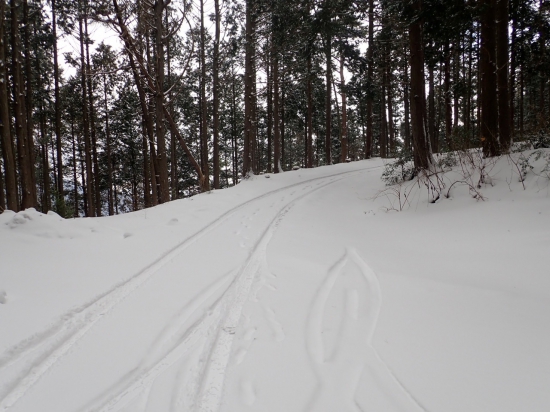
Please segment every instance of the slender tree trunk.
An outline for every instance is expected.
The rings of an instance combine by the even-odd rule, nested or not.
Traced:
[[[4,191],[4,174],[2,170],[2,164],[0,161],[0,213],[3,213],[4,210],[6,210],[6,197]],[[0,148],[2,144],[0,140]]]
[[[450,85],[451,81],[450,68],[451,63],[450,58],[450,46],[448,38],[445,42],[444,51],[445,62],[444,67],[444,93],[445,115],[445,137],[448,148],[452,150],[451,144],[452,122],[452,115],[451,94]]]
[[[545,105],[545,84],[547,80],[547,65],[545,65],[546,57],[545,59],[546,49],[546,35],[545,24],[548,24],[543,12],[544,6],[543,0],[539,0],[539,17],[540,21],[539,32],[539,40],[540,56],[541,54],[539,65],[539,80],[540,84],[539,89],[539,102],[538,106],[539,120],[539,126],[543,129],[547,123]],[[507,0],[498,0],[506,3],[507,7]],[[500,13],[504,13],[504,9],[503,11]]]
[[[508,153],[511,143],[511,123],[509,103],[508,84],[508,62],[509,58],[508,47],[508,0],[497,0],[497,29],[497,48],[496,52],[497,68],[498,90],[499,126],[499,132],[500,146],[503,153]]]
[[[388,156],[387,150],[388,144],[388,134],[387,127],[388,129],[387,118],[387,103],[386,98],[387,82],[387,78],[385,66],[386,62],[384,57],[384,63],[381,69],[381,76],[382,80],[381,85],[380,118],[380,137],[379,141],[380,149],[380,158],[387,158]]]
[[[82,12],[79,17],[79,30],[81,70],[82,105],[82,111],[84,135],[84,148],[86,175],[85,183],[86,187],[85,193],[86,199],[86,205],[85,214],[87,217],[91,217],[95,216],[95,205],[93,197],[93,183],[92,160],[92,150],[90,138],[90,130],[88,113],[87,73],[85,61],[85,55],[84,44],[85,40],[84,36],[83,23],[84,16]]]
[[[177,140],[173,132],[170,132],[170,195],[172,201],[178,198],[178,176],[177,169],[178,171],[177,162]],[[175,115],[173,101],[173,82],[172,84],[173,79],[171,67],[172,63],[172,57],[170,43],[168,40],[166,47],[168,83],[169,95],[168,94],[169,102],[169,110],[170,114],[174,119]],[[169,12],[167,8],[165,10],[165,23],[168,27],[168,16]]]
[[[54,129],[56,137],[57,166],[57,196],[58,208],[63,212],[65,205],[63,179],[63,162],[61,130],[61,103],[59,83],[59,68],[58,59],[57,36],[57,29],[56,0],[52,0],[51,3],[52,16],[53,52],[54,88],[54,98],[55,124]]]
[[[200,55],[201,77],[200,87],[201,99],[201,167],[204,178],[205,178],[203,188],[202,186],[203,191],[210,191],[210,184],[208,154],[208,132],[206,90],[206,75],[205,40],[204,13],[204,0],[200,0],[200,7],[201,35],[200,33],[201,41]],[[219,183],[219,175],[218,177],[218,185]],[[219,160],[219,154],[218,156],[218,162]]]
[[[367,159],[372,156],[373,128],[373,101],[372,90],[373,70],[374,60],[373,62],[374,42],[374,0],[368,0],[369,8],[368,16],[369,26],[368,32],[367,69],[367,82],[369,89],[367,99],[367,135],[365,145],[365,158]]]
[[[285,72],[284,59],[282,59],[282,74],[281,78],[282,80],[280,86],[281,92],[280,105],[280,148],[281,148],[280,152],[281,154],[280,159],[281,167],[280,172],[284,171],[283,166],[287,160],[285,156],[285,95]]]
[[[340,58],[340,80],[341,94],[342,104],[341,127],[341,157],[340,161],[345,163],[348,158],[349,154],[348,136],[347,115],[347,98],[345,89],[344,64],[344,55],[341,51]]]
[[[146,130],[145,121],[142,116],[142,143],[143,165],[143,170],[144,192],[144,205],[146,208],[152,206],[151,192],[150,179],[150,162],[148,153],[147,134]]]
[[[389,61],[386,68],[387,70],[387,94],[388,100],[387,104],[388,108],[388,121],[389,143],[389,155],[393,156],[395,152],[395,137],[394,120],[393,111],[392,78],[390,63]]]
[[[409,81],[409,77],[407,59],[408,57],[405,49],[405,63],[403,68],[404,78],[403,90],[404,90],[404,144],[406,152],[411,150],[410,120],[410,97],[409,88],[410,86]]]
[[[429,69],[428,80],[429,84],[428,107],[428,136],[430,140],[431,148],[433,153],[439,153],[438,137],[436,133],[436,120],[435,97],[435,89],[434,70],[434,66],[431,64],[429,64]]]
[[[469,149],[471,145],[470,142],[470,132],[472,128],[471,124],[472,114],[472,92],[473,82],[472,78],[473,70],[472,71],[473,65],[473,33],[471,32],[468,36],[469,39],[468,44],[468,83],[466,99],[465,117],[466,141],[464,149]]]
[[[332,165],[332,145],[331,141],[332,133],[332,114],[331,107],[332,71],[332,38],[330,33],[327,34],[325,49],[326,71],[326,92],[325,111],[326,123],[325,146],[325,160],[327,165]]]
[[[74,209],[73,214],[74,218],[79,217],[79,198],[78,189],[77,168],[76,145],[75,137],[74,122],[73,116],[71,119],[71,129],[72,145],[73,167],[73,181],[74,199],[74,203],[73,205]]]
[[[220,11],[219,0],[214,0],[215,12],[215,31],[213,57],[213,140],[213,154],[214,160],[213,158],[214,189],[220,189],[220,155],[219,151],[220,147],[219,136],[219,55],[220,33],[220,18],[221,20]]]
[[[0,0],[0,128],[2,148],[3,162],[5,174],[5,186],[6,192],[7,208],[13,211],[19,211],[18,202],[17,190],[16,163],[12,136],[10,128],[10,116],[9,111],[8,88],[7,90],[8,80],[6,63],[5,36],[4,30],[5,24],[5,0]]]
[[[253,8],[255,4],[253,0],[246,0],[245,44],[245,91],[244,98],[245,114],[244,137],[243,164],[243,176],[246,177],[249,173],[253,172],[254,164],[254,143],[256,139],[255,115],[256,97],[254,93],[255,77],[255,71],[254,67],[255,61],[255,20]]]
[[[452,91],[453,99],[453,129],[457,128],[459,121],[459,94],[457,90],[457,86],[460,82],[460,71],[461,67],[460,50],[460,41],[457,36],[456,42],[453,46],[453,56],[454,54],[453,63],[453,80],[454,86]]]
[[[114,208],[113,185],[113,169],[111,147],[111,141],[109,116],[108,99],[108,95],[106,75],[103,74],[104,103],[105,117],[105,124],[106,146],[107,161],[108,185],[108,211],[109,215],[114,215]]]
[[[510,74],[509,99],[510,108],[509,106],[510,120],[510,141],[512,140],[514,132],[515,126],[515,98],[516,76],[516,67],[517,61],[516,57],[517,49],[516,43],[517,31],[517,15],[516,8],[514,0],[512,0],[511,4],[514,5],[512,23],[511,45],[510,68]]]
[[[499,155],[498,136],[498,113],[496,63],[495,12],[496,11],[495,4],[496,0],[482,0],[483,11],[481,18],[481,46],[480,55],[481,77],[481,139],[484,156],[491,157]]]
[[[40,130],[42,145],[42,167],[43,187],[44,185],[42,200],[42,212],[47,213],[51,208],[50,180],[49,170],[50,170],[49,164],[48,153],[48,144],[47,139],[45,133],[45,119],[42,118],[40,124]]]
[[[273,107],[274,115],[274,172],[278,173],[282,172],[281,161],[281,157],[280,118],[279,95],[279,68],[278,55],[277,51],[274,51],[273,56],[273,67],[272,71],[273,75],[273,85],[274,109]]]
[[[89,104],[89,118],[91,135],[93,168],[94,180],[94,196],[96,216],[102,216],[102,207],[100,187],[100,171],[99,167],[97,143],[96,127],[95,123],[96,119],[94,95],[94,85],[92,77],[91,70],[89,47],[88,18],[87,3],[84,19],[86,62],[87,83]]]
[[[311,45],[308,49],[307,64],[307,87],[306,91],[307,95],[307,119],[306,156],[306,168],[313,168],[313,108],[312,65],[312,52]]]
[[[11,10],[12,64],[13,94],[15,127],[15,132],[17,139],[17,152],[19,163],[19,170],[22,196],[21,209],[24,209],[36,206],[36,187],[33,181],[32,176],[33,161],[30,155],[30,147],[27,124],[26,104],[21,65],[21,42],[19,30],[19,25],[18,6],[15,0],[10,0]]]
[[[26,117],[28,158],[30,162],[30,175],[32,187],[31,193],[32,193],[34,204],[38,206],[38,200],[36,190],[36,186],[37,182],[35,165],[36,161],[34,138],[33,109],[34,109],[33,94],[33,83],[34,73],[30,62],[34,59],[31,55],[30,40],[30,32],[29,9],[27,0],[23,0],[23,9],[24,15],[22,23],[24,38],[24,50],[25,72],[21,80],[21,87],[25,87],[25,97],[24,97],[26,108],[25,113]]]
[[[266,67],[267,88],[266,92],[267,108],[267,173],[271,173],[273,169],[272,167],[273,133],[273,72],[272,68],[273,60],[273,55],[275,52],[273,46],[273,37],[271,34],[271,38],[268,42],[267,49],[268,50],[265,67]]]
[[[159,192],[159,201],[162,203],[170,201],[170,193],[168,179],[168,169],[167,154],[165,138],[165,127],[164,123],[165,119],[164,106],[165,106],[164,91],[164,84],[165,76],[164,71],[165,67],[164,38],[163,16],[165,5],[164,0],[156,0],[153,7],[154,19],[155,71],[156,90],[155,97],[155,108],[156,126],[157,148],[156,158],[158,165],[157,171],[158,176]]]
[[[417,169],[428,169],[431,165],[432,161],[428,143],[425,131],[425,92],[424,69],[424,58],[422,46],[422,24],[419,17],[410,23],[409,28],[410,59],[411,73],[411,112],[414,158],[414,164]],[[414,0],[413,6],[417,16],[421,14],[422,8],[421,0]]]

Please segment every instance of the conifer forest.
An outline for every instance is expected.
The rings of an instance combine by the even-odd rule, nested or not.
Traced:
[[[550,119],[550,1],[546,0],[135,0],[0,0],[0,163],[0,209],[17,211],[32,207],[44,213],[52,210],[65,217],[112,215],[142,209],[201,192],[233,186],[251,174],[271,173],[378,157],[411,159],[416,170],[430,169],[432,154],[481,147],[486,158],[508,153],[513,142],[526,140],[548,132]]]

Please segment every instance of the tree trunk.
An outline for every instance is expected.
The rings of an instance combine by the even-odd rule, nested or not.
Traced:
[[[546,58],[545,59],[546,49],[546,35],[545,24],[548,24],[543,12],[544,4],[543,0],[539,0],[539,45],[540,49],[539,76],[540,87],[539,88],[539,102],[538,107],[539,127],[544,128],[547,123],[545,105],[545,84],[547,80],[547,65],[545,64]],[[498,0],[503,2],[506,0]],[[504,13],[504,9],[503,11],[500,13]]]
[[[74,206],[73,214],[74,218],[79,217],[79,201],[78,190],[77,167],[76,146],[74,124],[74,120],[71,116],[71,130],[72,144],[73,166],[73,181],[74,197],[74,201],[73,208]]]
[[[374,61],[373,63],[374,43],[374,0],[368,0],[369,7],[368,18],[369,23],[368,36],[367,65],[367,82],[369,89],[367,99],[367,133],[365,145],[365,158],[367,159],[372,156],[373,128],[373,100],[372,91],[373,69]]]
[[[33,99],[33,81],[34,73],[32,69],[31,62],[34,58],[31,56],[29,23],[29,10],[27,0],[23,0],[23,9],[24,15],[22,23],[24,36],[25,64],[25,73],[21,79],[21,87],[25,87],[25,97],[24,97],[26,108],[25,113],[26,117],[27,137],[27,142],[28,156],[30,164],[30,176],[32,188],[31,192],[33,197],[34,204],[38,206],[38,200],[36,190],[36,182],[37,184],[35,165],[35,148],[34,139],[33,110],[34,106]]]
[[[245,90],[244,99],[245,113],[244,136],[243,165],[243,176],[246,177],[253,171],[254,163],[254,146],[253,142],[256,140],[255,117],[256,96],[254,95],[255,75],[254,65],[255,63],[255,54],[254,33],[255,29],[253,4],[255,4],[253,0],[246,0],[245,44]]]
[[[271,38],[268,42],[267,49],[268,51],[265,65],[266,71],[267,91],[266,89],[267,121],[267,167],[266,169],[267,173],[272,173],[273,167],[272,168],[273,134],[273,72],[272,68],[273,60],[273,55],[275,52],[273,46],[273,37],[271,34]]]
[[[312,70],[312,52],[311,45],[308,49],[307,64],[307,87],[306,91],[307,95],[307,118],[306,157],[306,168],[313,168],[313,111]]]
[[[280,119],[279,96],[279,68],[278,55],[277,51],[274,51],[273,56],[273,67],[272,71],[273,75],[273,91],[274,103],[273,107],[274,115],[274,172],[278,173],[282,172],[281,161],[281,144],[280,131]]]
[[[405,63],[403,68],[404,76],[404,82],[403,86],[404,94],[404,144],[406,152],[411,150],[410,122],[410,106],[409,79],[407,59],[407,55],[406,50],[404,50],[405,58]]]
[[[5,188],[6,192],[7,208],[16,212],[19,210],[18,204],[16,166],[15,156],[12,136],[10,128],[10,119],[9,108],[8,91],[7,87],[8,83],[7,69],[6,64],[4,33],[5,15],[5,0],[0,0],[0,132],[1,134],[3,162],[5,173]]]
[[[436,118],[435,99],[435,95],[434,66],[431,64],[429,64],[429,72],[428,76],[429,86],[428,109],[429,107],[428,116],[428,132],[432,153],[439,153],[438,136],[436,133]]]
[[[96,216],[102,216],[102,207],[100,187],[100,172],[98,158],[96,127],[95,123],[96,119],[94,96],[94,85],[91,72],[90,56],[89,52],[88,15],[87,7],[84,18],[84,26],[86,43],[85,47],[86,51],[86,69],[88,85],[89,113],[89,118],[91,134],[93,167],[94,177],[94,196]]]
[[[17,139],[17,152],[19,163],[19,168],[22,196],[21,209],[24,209],[36,206],[36,188],[32,179],[32,171],[33,163],[30,151],[28,136],[25,94],[22,81],[23,79],[21,67],[21,43],[19,29],[18,5],[16,4],[16,0],[11,0],[11,27],[12,49],[12,68],[15,132]]]
[[[409,24],[410,60],[411,72],[411,114],[414,156],[414,164],[416,169],[428,169],[432,163],[431,155],[426,137],[425,128],[425,93],[424,70],[424,58],[422,46],[422,24],[420,18],[418,17]],[[413,6],[417,16],[421,15],[422,7],[421,0],[414,0]]]
[[[84,42],[85,42],[83,26],[83,14],[81,13],[79,17],[79,30],[81,70],[82,105],[82,110],[84,134],[84,148],[86,176],[85,182],[86,186],[86,211],[85,216],[90,217],[95,216],[95,205],[93,197],[93,182],[92,161],[89,122],[88,114],[87,77],[87,73],[85,59]]]
[[[345,89],[344,66],[344,55],[342,50],[340,57],[340,83],[342,104],[341,127],[341,157],[340,161],[345,163],[348,158],[349,154],[347,122],[347,98]]]
[[[392,86],[392,76],[391,71],[390,62],[389,60],[386,68],[387,72],[387,95],[388,99],[387,103],[388,111],[388,122],[389,144],[389,156],[393,156],[395,152],[395,133],[394,124],[393,107]]]
[[[495,0],[482,0],[481,3],[483,10],[481,18],[481,43],[480,56],[481,78],[481,140],[484,156],[489,157],[496,156],[500,154],[498,143],[498,113],[496,63],[495,14]]]
[[[499,119],[499,130],[500,146],[503,153],[508,153],[511,145],[511,125],[508,89],[508,61],[509,57],[508,48],[508,0],[497,0],[497,40],[496,57],[497,61],[498,97]]]
[[[109,215],[114,215],[114,208],[113,185],[113,173],[111,149],[111,145],[110,126],[109,119],[108,98],[106,76],[107,75],[103,74],[104,98],[105,122],[106,146],[107,161],[108,185],[108,211]]]
[[[219,0],[214,0],[215,12],[215,31],[213,57],[213,140],[213,170],[214,180],[213,182],[215,190],[220,188],[220,163],[219,144],[220,146],[219,137],[219,55],[220,33],[220,11]]]
[[[155,73],[156,88],[155,99],[156,132],[157,144],[157,154],[156,159],[158,163],[158,172],[159,200],[162,203],[170,201],[170,194],[168,178],[168,169],[167,154],[165,138],[165,127],[164,123],[165,119],[164,110],[165,103],[164,94],[164,84],[165,76],[164,71],[165,65],[164,40],[164,33],[163,16],[165,5],[164,0],[156,0],[153,7],[154,17]]]
[[[331,109],[332,67],[332,38],[330,33],[327,33],[325,48],[326,72],[326,92],[325,111],[326,123],[325,146],[325,160],[327,165],[332,165],[331,139],[332,125],[331,119],[332,115]]]
[[[381,85],[380,118],[380,136],[379,140],[380,150],[380,158],[388,158],[387,147],[388,147],[387,142],[388,142],[387,135],[387,110],[386,112],[387,104],[386,98],[387,82],[387,78],[385,66],[385,57],[384,59],[384,63],[381,68],[381,76],[382,80]]]
[[[208,150],[208,132],[206,90],[206,77],[205,38],[204,15],[204,0],[200,0],[200,14],[201,30],[200,34],[201,42],[200,55],[201,77],[200,85],[201,101],[201,167],[203,175],[205,179],[204,184],[203,191],[209,191],[210,189],[209,173]]]
[[[444,94],[445,116],[445,138],[448,148],[452,150],[451,138],[452,128],[452,112],[451,99],[450,82],[451,84],[450,67],[451,64],[450,59],[450,48],[449,41],[448,38],[445,42],[444,51],[445,64],[444,65]]]
[[[58,59],[57,36],[56,0],[52,0],[51,5],[52,15],[53,47],[53,58],[54,80],[54,98],[55,124],[54,129],[56,137],[57,166],[57,195],[58,209],[64,212],[65,205],[63,179],[63,158],[62,149],[61,126],[61,102],[59,84],[59,68]]]
[[[515,125],[515,100],[516,74],[516,48],[517,26],[517,13],[514,6],[512,16],[512,27],[510,66],[510,76],[509,97],[510,137],[510,142],[513,138],[514,131]],[[511,4],[515,5],[513,0]]]

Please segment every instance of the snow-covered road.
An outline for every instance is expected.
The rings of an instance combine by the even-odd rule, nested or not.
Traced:
[[[301,170],[265,179],[261,175],[232,189],[119,217],[97,219],[101,239],[87,233],[70,241],[82,245],[74,259],[87,270],[85,277],[98,276],[98,286],[72,299],[64,297],[73,290],[64,286],[65,278],[82,276],[65,268],[47,293],[55,304],[43,304],[47,321],[35,320],[23,293],[34,288],[17,280],[13,263],[10,276],[0,276],[0,288],[6,288],[7,304],[0,306],[0,321],[31,323],[32,334],[21,340],[0,337],[0,411],[26,412],[113,411],[227,411],[513,411],[531,401],[531,412],[550,407],[550,355],[542,348],[550,347],[549,324],[549,276],[540,262],[529,262],[529,285],[525,284],[510,253],[517,249],[515,238],[504,239],[496,221],[514,210],[514,198],[502,196],[500,213],[470,199],[419,207],[426,209],[400,214],[384,214],[372,198],[380,188],[381,161],[375,160],[305,171]],[[63,232],[53,220],[47,231],[35,222],[54,218],[30,211],[28,216],[2,214],[0,239],[18,235],[17,241],[30,243],[29,249],[50,248],[50,258],[22,267],[45,268],[64,256],[58,240],[43,235]],[[528,199],[517,221],[506,226],[523,240],[537,239],[524,253],[536,255],[550,245],[550,237],[540,222],[550,223],[547,198],[539,193]],[[485,254],[475,253],[481,242],[501,242]],[[521,221],[521,216],[540,211],[539,215]],[[112,272],[106,272],[103,256],[111,263]],[[476,245],[463,241],[483,235]],[[492,264],[502,271],[495,275]]]

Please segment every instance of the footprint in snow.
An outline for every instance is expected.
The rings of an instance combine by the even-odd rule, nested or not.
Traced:
[[[7,302],[7,295],[5,291],[4,290],[0,290],[0,304],[6,304]]]

